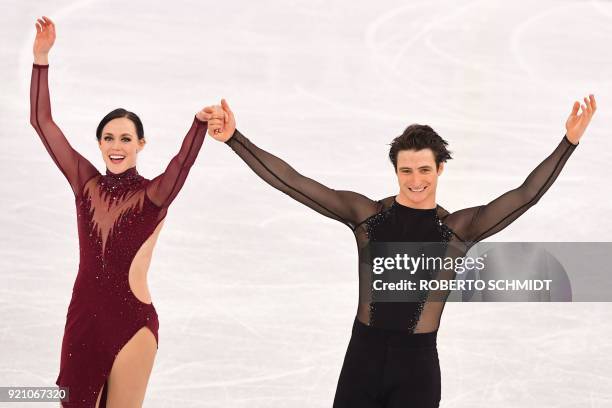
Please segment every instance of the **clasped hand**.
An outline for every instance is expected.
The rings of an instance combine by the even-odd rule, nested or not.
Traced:
[[[226,100],[222,98],[221,105],[212,105],[203,109],[201,120],[205,120],[208,121],[208,134],[218,141],[224,142],[231,138],[236,128],[235,117]]]

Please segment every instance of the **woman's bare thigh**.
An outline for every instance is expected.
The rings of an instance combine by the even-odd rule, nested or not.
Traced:
[[[108,386],[106,404],[108,408],[134,408],[141,407],[144,399],[145,393],[157,350],[157,344],[154,336],[149,328],[143,327],[128,341],[115,358],[108,380]]]

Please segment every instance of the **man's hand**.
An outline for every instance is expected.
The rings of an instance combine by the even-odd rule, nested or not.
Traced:
[[[225,99],[221,99],[221,105],[210,106],[204,109],[208,122],[208,134],[218,141],[225,142],[232,137],[236,128],[236,124],[234,115]]]
[[[574,102],[572,111],[566,123],[566,133],[567,137],[572,144],[578,144],[580,139],[583,135],[591,120],[591,119],[597,108],[595,97],[591,94],[588,98],[584,98],[585,104],[581,105],[578,101]],[[580,114],[578,114],[579,108],[581,108]]]

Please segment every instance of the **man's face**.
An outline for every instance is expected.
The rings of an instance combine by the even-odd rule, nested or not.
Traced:
[[[435,206],[435,195],[437,184],[438,176],[442,174],[444,163],[440,163],[439,167],[436,167],[435,157],[432,149],[424,149],[420,150],[401,150],[397,156],[397,168],[396,172],[400,189],[400,193],[405,201],[416,208],[424,207],[429,208]]]

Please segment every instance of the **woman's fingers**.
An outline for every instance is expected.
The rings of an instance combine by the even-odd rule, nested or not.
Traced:
[[[50,30],[54,35],[55,33],[55,29],[56,31],[55,25],[50,19],[49,22],[49,26]]]
[[[220,105],[212,105],[214,106],[209,106],[204,108],[203,110],[208,113],[214,114],[219,117],[222,117],[223,113],[222,109],[218,106]]]
[[[48,17],[44,16],[42,18],[38,18],[36,24],[37,24],[36,28],[38,33],[48,32],[53,34],[55,33],[55,29],[54,25]]]
[[[205,118],[209,121],[213,120],[217,120],[221,122],[223,122],[223,117],[217,114],[206,112],[202,111],[201,113],[200,111],[201,116]]]
[[[589,96],[593,110],[593,112],[595,112],[597,108],[597,106],[595,98],[593,94],[592,94]]]

